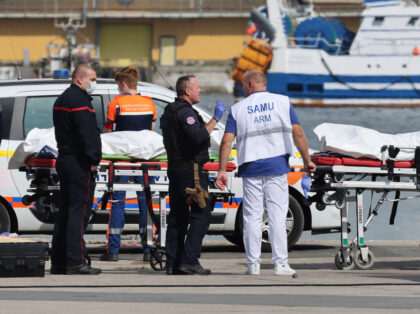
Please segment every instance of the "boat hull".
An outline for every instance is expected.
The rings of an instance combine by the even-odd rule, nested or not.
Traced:
[[[303,49],[287,49],[285,54],[283,50],[282,60],[278,60],[275,52],[271,67],[267,74],[267,86],[269,91],[289,96],[295,106],[378,106],[395,107],[420,106],[420,75],[417,71],[420,67],[420,57],[406,56],[331,56],[322,51]]]

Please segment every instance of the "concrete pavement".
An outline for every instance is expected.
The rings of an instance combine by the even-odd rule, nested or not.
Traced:
[[[340,271],[335,268],[334,257],[339,241],[306,242],[301,243],[290,252],[290,263],[298,272],[299,278],[294,278],[274,275],[269,253],[264,253],[260,276],[245,276],[245,255],[227,242],[219,241],[209,241],[205,245],[201,263],[212,270],[213,274],[209,276],[169,276],[161,272],[153,271],[148,263],[140,261],[142,255],[129,252],[120,255],[120,262],[102,262],[98,260],[102,250],[93,248],[93,266],[103,268],[103,273],[98,276],[80,276],[50,275],[48,271],[45,278],[0,278],[0,313],[150,313],[208,313],[223,312],[260,313],[293,312],[303,313],[316,312],[335,312],[348,313],[361,310],[368,313],[396,313],[420,311],[420,241],[375,241],[368,243],[377,257],[373,269]],[[49,271],[49,262],[45,267]]]

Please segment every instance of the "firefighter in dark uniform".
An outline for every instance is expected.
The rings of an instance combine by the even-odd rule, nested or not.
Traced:
[[[86,250],[83,237],[87,227],[92,208],[97,168],[101,158],[101,148],[100,131],[97,125],[95,113],[91,103],[92,98],[88,95],[94,91],[96,83],[96,72],[87,65],[79,65],[73,73],[71,86],[60,95],[53,106],[53,119],[58,150],[59,154],[57,160],[56,167],[60,182],[60,198],[59,211],[55,222],[52,245],[51,259],[52,263],[51,274],[84,274],[95,275],[101,273],[100,269],[90,267],[86,262]]]
[[[208,178],[202,171],[203,164],[209,160],[208,149],[210,145],[210,134],[226,109],[223,103],[217,102],[213,118],[206,124],[198,113],[192,106],[200,101],[201,90],[196,78],[192,75],[180,77],[176,84],[177,97],[174,102],[167,106],[161,118],[161,126],[163,134],[163,139],[168,158],[168,167],[170,210],[168,218],[168,226],[166,236],[166,252],[167,256],[166,271],[168,275],[177,274],[192,274],[209,275],[211,271],[202,267],[198,260],[201,253],[202,241],[209,227],[211,209],[209,205],[208,198],[200,205],[196,202],[187,203],[188,195],[185,188],[194,188],[194,167],[199,175],[199,185],[197,180],[197,186],[201,189],[200,193],[207,193],[208,185]]]

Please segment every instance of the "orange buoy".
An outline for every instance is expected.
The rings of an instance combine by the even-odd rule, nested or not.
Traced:
[[[416,56],[419,55],[420,51],[418,47],[416,45],[413,49],[412,54]]]
[[[251,38],[248,43],[241,56],[237,61],[234,69],[233,70],[232,77],[236,83],[241,83],[243,75],[246,71],[252,69],[256,69],[260,70],[264,72],[268,67],[272,59],[272,48],[270,44],[266,41],[262,39],[256,38]]]

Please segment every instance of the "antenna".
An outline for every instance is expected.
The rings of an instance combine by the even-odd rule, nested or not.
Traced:
[[[151,62],[158,73],[163,79],[166,83],[168,87],[168,89],[173,90],[173,88],[170,84],[167,79],[160,71],[157,65],[154,61],[151,61]]]
[[[22,80],[22,77],[21,72],[19,66],[17,62],[17,59],[13,43],[10,30],[8,31],[9,35],[9,38],[11,45],[14,59],[15,65],[17,69],[18,75],[18,80]]]

